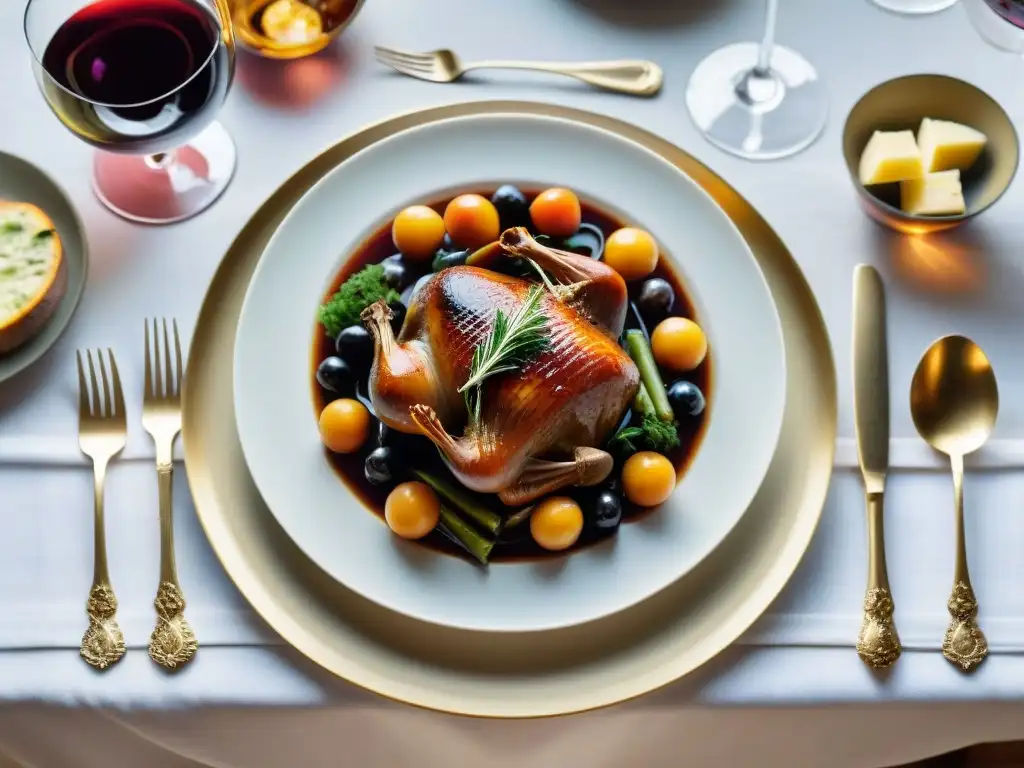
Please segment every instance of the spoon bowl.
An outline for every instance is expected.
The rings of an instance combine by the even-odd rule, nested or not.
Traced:
[[[983,350],[971,340],[962,336],[946,336],[935,341],[924,354],[914,374],[911,387],[911,413],[915,426],[923,439],[936,449],[948,455],[964,456],[980,448],[992,432],[998,412],[998,388],[992,367]]]
[[[951,620],[944,637],[942,647],[945,658],[966,672],[974,669],[987,657],[988,643],[976,620],[978,605],[969,576],[964,524],[963,501],[964,456],[980,448],[993,430],[998,410],[998,390],[991,364],[979,346],[963,336],[948,336],[939,339],[925,352],[914,374],[911,387],[911,414],[917,430],[930,446],[949,455],[953,482],[956,547],[953,587],[947,605]]]

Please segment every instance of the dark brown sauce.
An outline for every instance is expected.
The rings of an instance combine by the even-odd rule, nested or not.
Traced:
[[[680,377],[695,383],[705,395],[707,405],[701,415],[679,425],[680,446],[667,456],[676,468],[677,482],[681,481],[696,454],[705,433],[712,404],[712,356],[710,350],[705,360],[695,371],[681,375],[664,376],[666,385]],[[380,487],[372,485],[364,478],[364,463],[367,455],[376,447],[376,421],[372,436],[360,453],[347,455],[325,452],[337,473],[363,503],[383,520],[384,503],[393,485]],[[367,265],[378,263],[396,252],[391,236],[391,222],[388,221],[356,250],[341,268],[325,294],[324,301],[334,294],[346,279]],[[459,485],[430,441],[419,435],[398,435],[391,431],[393,450],[400,456],[415,456],[416,468],[428,472],[452,484]],[[543,550],[531,540],[528,524],[521,524],[499,541],[492,551],[491,562],[545,558],[567,554]],[[325,335],[322,326],[316,323],[312,355],[311,379],[316,417],[333,397],[323,391],[315,379],[316,368],[323,359],[336,353],[333,339]],[[662,277],[672,286],[676,297],[671,314],[689,318],[699,323],[693,303],[678,276],[670,267],[663,253],[654,272],[649,277]],[[582,200],[583,222],[598,226],[606,237],[619,228],[630,225]],[[435,531],[419,542],[439,551],[470,559],[461,548]],[[483,503],[505,516],[515,510],[503,505],[495,495],[471,494]],[[624,503],[623,524],[635,522],[653,511]],[[586,529],[570,552],[604,538]],[[357,397],[373,411],[367,395],[365,377],[360,381]],[[585,489],[569,488],[558,493],[575,497],[584,505]],[[631,309],[627,314],[626,329],[639,327],[637,313]],[[635,300],[643,281],[629,284],[630,299]],[[428,205],[442,214],[450,197]],[[542,189],[522,188],[528,199],[532,200]],[[490,198],[495,189],[469,190]],[[431,271],[428,261],[412,281]],[[612,474],[620,472],[618,465]]]

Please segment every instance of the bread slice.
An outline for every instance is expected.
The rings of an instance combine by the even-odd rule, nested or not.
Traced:
[[[67,283],[67,272],[60,239],[52,222],[42,210],[28,203],[0,201],[0,354],[8,352],[23,344],[38,332],[52,316],[64,295]]]

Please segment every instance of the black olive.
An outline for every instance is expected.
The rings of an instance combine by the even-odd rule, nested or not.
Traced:
[[[530,221],[529,210],[529,204],[524,194],[515,185],[503,185],[491,196],[491,201],[499,213],[500,225],[502,230],[512,227],[528,225]]]
[[[659,278],[652,278],[643,283],[637,302],[640,311],[647,322],[653,325],[666,318],[671,312],[675,299],[675,294],[671,285],[666,280]]]
[[[451,252],[446,252],[439,250],[434,257],[432,264],[432,271],[437,272],[449,267],[460,266],[464,265],[470,254],[470,250],[463,250]]]
[[[494,268],[504,274],[516,277],[534,279],[538,278],[537,272],[527,260],[519,257],[509,256],[501,261],[501,263]]]
[[[368,482],[374,485],[384,485],[391,482],[393,478],[393,473],[391,449],[387,447],[377,447],[367,457],[364,464],[364,474]]]
[[[401,329],[407,314],[406,306],[400,301],[393,301],[388,304],[389,309],[391,309],[393,315],[391,319],[391,325],[396,335]]]
[[[381,262],[384,272],[384,278],[389,287],[399,292],[405,289],[412,280],[412,273],[405,263],[401,254],[394,254]]]
[[[680,379],[671,384],[667,391],[668,400],[677,418],[681,421],[700,415],[703,411],[706,403],[704,395],[696,384],[684,379]]]
[[[349,394],[354,391],[354,379],[349,365],[342,359],[335,356],[331,356],[324,359],[317,368],[316,378],[321,387],[329,391],[339,394]]]
[[[368,371],[373,359],[374,346],[372,337],[368,330],[362,325],[353,325],[341,330],[335,340],[335,347],[339,356],[348,363],[351,368],[360,372]]]
[[[383,422],[378,422],[376,442],[377,447],[388,447],[392,452],[392,456],[400,456],[427,448],[429,449],[429,443],[421,436],[402,432],[388,426]]]
[[[618,528],[622,518],[622,502],[619,495],[610,491],[602,491],[597,494],[592,503],[591,513],[592,517],[591,525],[598,533],[609,533]]]
[[[621,493],[621,474],[617,472],[613,472],[607,479],[597,487],[602,491],[609,491],[617,495]]]
[[[576,233],[563,241],[559,247],[564,250],[588,255],[594,259],[600,259],[603,255],[605,240],[603,232],[599,227],[589,223],[582,223]]]

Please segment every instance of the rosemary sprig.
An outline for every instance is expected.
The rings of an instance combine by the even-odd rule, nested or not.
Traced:
[[[533,285],[522,305],[509,317],[499,308],[496,312],[491,332],[477,345],[472,359],[469,377],[458,391],[463,393],[473,424],[479,423],[481,403],[481,391],[483,383],[489,377],[514,370],[546,349],[548,342],[546,334],[546,318],[541,309],[540,303],[543,296],[543,289]]]

